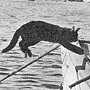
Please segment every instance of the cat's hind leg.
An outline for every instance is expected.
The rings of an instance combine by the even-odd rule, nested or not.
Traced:
[[[28,47],[31,46],[32,46],[38,43],[39,41],[29,39],[24,41],[22,40],[19,44],[19,45],[23,53],[24,51],[25,54],[25,56],[26,58],[28,53],[29,57],[33,56],[32,55],[31,49],[30,51]]]
[[[21,40],[19,43],[20,49],[24,54],[25,52],[25,59],[27,56],[27,52],[26,51],[23,47],[24,40]]]

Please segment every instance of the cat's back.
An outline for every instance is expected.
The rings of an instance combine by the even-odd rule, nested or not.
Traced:
[[[57,25],[53,24],[43,21],[31,21],[21,26],[22,29],[21,32],[28,33],[28,34],[34,32],[45,32],[46,34],[46,32],[50,34],[51,32],[51,34],[58,33],[62,34],[63,33],[61,32],[66,30],[64,28]]]

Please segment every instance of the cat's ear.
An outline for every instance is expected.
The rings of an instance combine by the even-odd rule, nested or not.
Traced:
[[[81,28],[77,28],[76,31],[77,34],[78,32]]]
[[[72,30],[75,31],[75,26],[74,27],[73,25]]]

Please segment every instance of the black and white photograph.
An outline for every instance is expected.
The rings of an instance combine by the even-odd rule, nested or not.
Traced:
[[[90,0],[0,0],[0,90],[90,90]]]

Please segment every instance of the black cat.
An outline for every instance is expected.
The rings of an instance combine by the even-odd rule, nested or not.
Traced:
[[[19,43],[20,49],[23,50],[21,51],[25,53],[25,57],[27,57],[27,53],[31,58],[32,55],[31,50],[28,49],[28,47],[36,44],[41,41],[47,41],[55,43],[58,43],[62,45],[66,48],[73,52],[74,52],[81,55],[84,54],[84,50],[83,50],[79,47],[78,47],[70,43],[72,42],[76,42],[78,39],[78,32],[80,29],[81,28],[77,28],[75,31],[74,28],[71,28],[61,27],[57,25],[52,25],[54,24],[47,23],[43,21],[32,21],[23,25],[17,30],[16,31],[10,43],[6,48],[2,50],[2,53],[4,53],[11,50],[16,44],[20,36],[21,36],[22,40]]]

